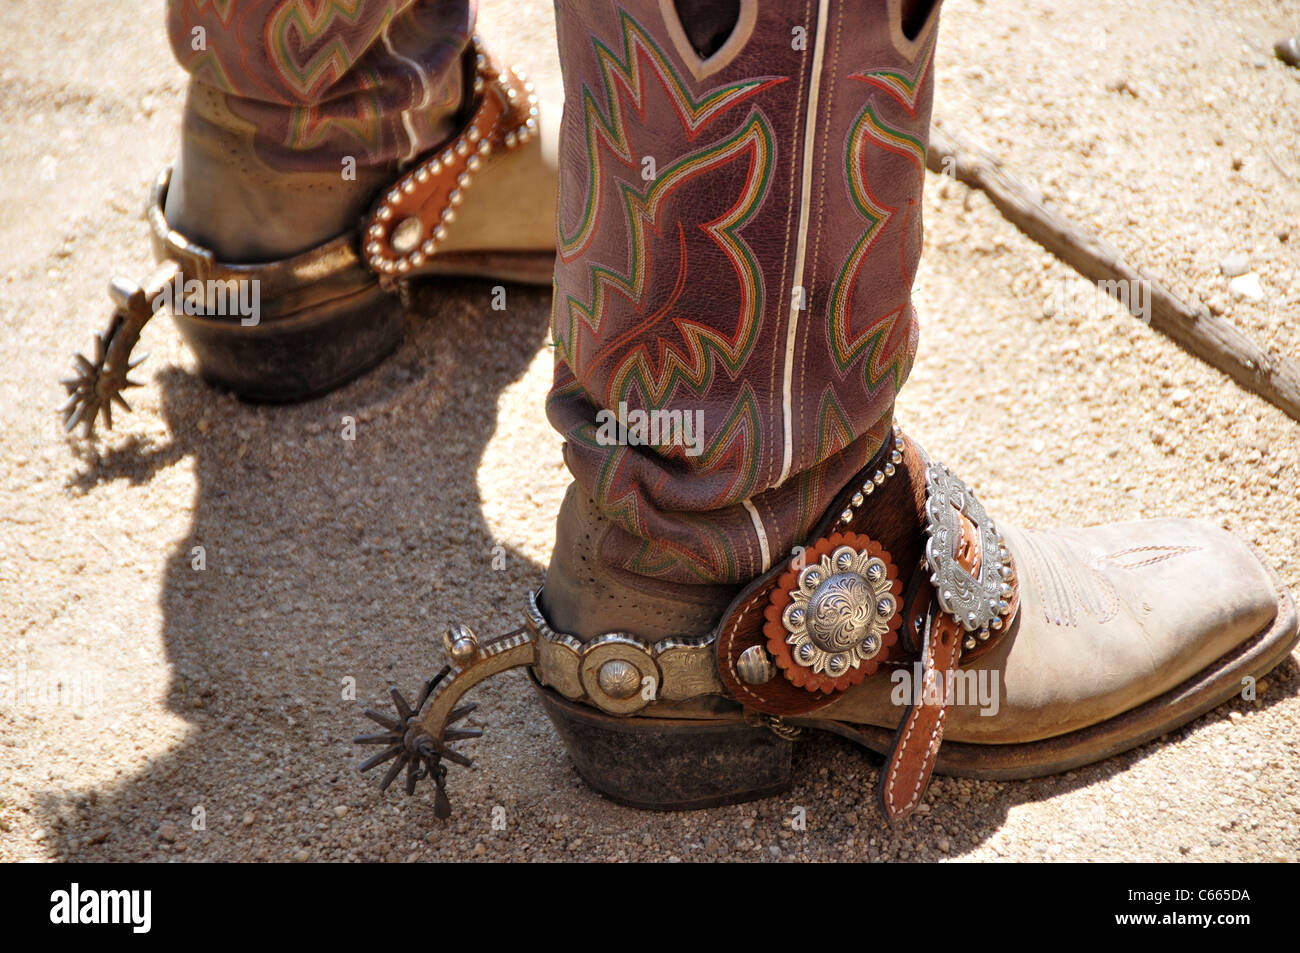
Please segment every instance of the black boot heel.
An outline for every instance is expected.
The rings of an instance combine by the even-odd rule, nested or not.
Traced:
[[[610,716],[592,708],[571,702],[548,688],[534,685],[582,779],[594,790],[616,802],[634,808],[667,811],[700,809],[754,800],[782,793],[790,787],[793,742],[779,737],[767,728],[736,722]]]

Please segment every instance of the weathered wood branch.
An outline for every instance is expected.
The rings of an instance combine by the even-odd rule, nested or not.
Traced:
[[[1178,346],[1224,373],[1241,386],[1258,395],[1300,422],[1300,367],[1289,359],[1273,356],[1229,322],[1213,315],[1202,304],[1188,305],[1142,269],[1131,265],[1114,246],[1044,205],[1041,195],[1003,169],[1000,161],[948,131],[933,128],[926,167],[984,192],[1001,213],[1024,233],[1127,307],[1132,313],[1175,342]],[[1143,294],[1130,293],[1139,287]]]

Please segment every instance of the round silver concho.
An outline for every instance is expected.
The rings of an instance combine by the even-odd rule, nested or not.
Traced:
[[[892,585],[883,559],[848,546],[842,546],[800,572],[792,600],[782,615],[793,659],[800,665],[833,678],[837,678],[879,654],[890,622],[897,611],[897,602],[890,590]]]

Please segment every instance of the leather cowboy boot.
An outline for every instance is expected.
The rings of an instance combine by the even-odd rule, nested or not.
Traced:
[[[402,340],[403,312],[399,294],[408,280],[424,275],[452,275],[543,285],[551,282],[554,247],[555,148],[531,84],[485,51],[476,36],[451,57],[437,84],[427,75],[420,108],[396,112],[379,125],[369,152],[365,142],[333,143],[327,120],[317,118],[325,145],[290,150],[268,141],[267,125],[298,123],[286,108],[246,103],[196,75],[187,96],[178,162],[154,183],[149,213],[155,255],[162,264],[142,289],[123,279],[113,282],[114,312],[92,362],[79,358],[78,376],[66,383],[70,396],[64,423],[92,428],[98,413],[111,427],[111,403],[122,405],[131,350],[145,322],[160,309],[170,310],[207,380],[255,401],[294,401],[316,396],[349,381],[382,360]],[[402,70],[415,59],[395,49],[391,28],[382,37]],[[411,27],[412,43],[424,35]]]
[[[521,628],[489,641],[458,625],[444,639],[450,663],[411,708],[397,695],[398,718],[368,712],[386,731],[357,740],[385,746],[362,770],[389,762],[385,787],[406,767],[408,792],[426,775],[437,782],[437,813],[447,815],[444,759],[462,764],[464,696],[478,682],[513,666],[529,666],[539,695],[583,779],[622,804],[658,809],[698,808],[770,795],[789,785],[792,739],[803,728],[836,732],[884,755],[878,802],[891,822],[910,815],[935,771],[984,778],[1022,778],[1066,770],[1142,744],[1218,705],[1287,657],[1300,629],[1293,599],[1250,546],[1206,522],[1167,520],[1038,532],[995,523],[971,489],[893,423],[893,402],[917,346],[910,288],[921,246],[919,216],[938,13],[890,2],[819,3],[811,22],[741,0],[727,30],[686,28],[670,4],[627,0],[615,9],[559,9],[567,98],[585,105],[565,117],[554,311],[557,367],[548,409],[576,481],[563,502],[545,587],[530,596]]]

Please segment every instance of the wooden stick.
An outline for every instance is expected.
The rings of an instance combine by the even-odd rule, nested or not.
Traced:
[[[1044,205],[1040,194],[1002,169],[1000,161],[965,142],[961,137],[934,127],[927,156],[927,168],[984,191],[1001,213],[1024,233],[1127,307],[1131,312],[1174,341],[1182,349],[1217,368],[1246,389],[1257,394],[1300,422],[1300,370],[1294,362],[1268,353],[1229,322],[1211,314],[1203,305],[1189,306],[1142,269],[1131,266],[1114,246]]]

